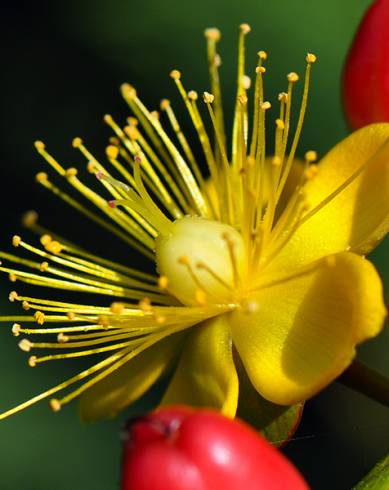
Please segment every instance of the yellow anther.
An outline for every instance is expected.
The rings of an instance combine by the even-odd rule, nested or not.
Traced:
[[[147,297],[146,297],[139,301],[139,307],[142,311],[147,312],[152,311],[152,305],[150,299]]]
[[[69,311],[66,315],[69,320],[73,321],[75,318],[75,316],[74,312]]]
[[[45,234],[41,236],[40,240],[41,244],[45,247],[52,241],[52,237],[50,235],[46,234]]]
[[[178,259],[178,263],[182,264],[183,265],[189,265],[189,260],[188,256],[180,256]]]
[[[113,145],[116,146],[120,146],[120,141],[116,136],[112,136],[109,138],[109,142]]]
[[[204,291],[200,289],[199,289],[195,291],[195,300],[198,305],[202,306],[206,305],[207,301],[206,299],[206,295]]]
[[[315,63],[317,59],[316,55],[315,55],[311,53],[307,53],[306,58],[307,63],[311,64]]]
[[[9,294],[9,301],[12,302],[13,302],[18,299],[18,295],[16,291],[11,291]]]
[[[17,278],[16,274],[14,273],[10,273],[9,276],[8,275],[10,281],[12,282],[16,282]]]
[[[243,75],[242,80],[242,85],[245,90],[249,90],[251,85],[251,78],[247,75]]]
[[[49,403],[50,407],[53,411],[53,412],[57,412],[61,410],[61,404],[58,399],[51,399]]]
[[[119,302],[113,302],[110,306],[110,311],[115,315],[120,315],[123,313],[125,306],[123,303]]]
[[[221,33],[219,29],[215,28],[207,28],[206,30],[205,28],[204,34],[207,39],[217,42],[219,41],[221,37]]]
[[[45,317],[44,313],[40,311],[36,311],[34,315],[35,320],[39,325],[43,325],[45,321]]]
[[[263,50],[259,50],[257,54],[258,54],[259,58],[263,60],[266,60],[268,56],[267,52]]]
[[[14,323],[11,330],[13,335],[16,337],[20,335],[21,325],[16,323]]]
[[[37,223],[38,219],[38,214],[36,211],[32,210],[28,211],[22,216],[22,218],[21,222],[23,227],[30,228],[32,227]]]
[[[135,125],[127,125],[129,126],[125,126],[124,131],[127,136],[132,140],[135,140],[139,138],[139,132]]]
[[[137,93],[135,88],[131,85],[127,83],[125,83],[121,85],[120,89],[123,96],[127,98],[132,98],[136,97]]]
[[[162,315],[157,315],[156,317],[155,315],[155,320],[157,324],[161,325],[165,323],[166,323],[166,317]]]
[[[258,66],[260,67],[256,67],[255,71],[257,72],[255,73],[260,73],[264,74],[266,72],[266,68],[262,66]]]
[[[34,144],[35,148],[39,151],[41,151],[45,149],[45,144],[41,141],[37,140],[39,141],[35,141]]]
[[[203,94],[203,98],[204,102],[208,104],[212,104],[214,100],[214,95],[211,94],[207,92],[204,92]]]
[[[36,367],[37,359],[37,357],[33,355],[34,356],[30,356],[28,360],[28,365],[31,367]]]
[[[271,107],[271,103],[267,101],[264,102],[260,105],[261,109],[266,110],[270,109]]]
[[[45,261],[40,264],[40,270],[41,272],[45,272],[47,271],[49,267],[49,263]]]
[[[105,114],[103,117],[103,121],[108,124],[111,124],[113,121],[113,119],[111,115],[109,114]]]
[[[190,90],[187,95],[188,95],[188,98],[194,101],[196,101],[198,99],[198,95],[196,91],[192,90]]]
[[[240,28],[241,32],[245,35],[249,33],[251,31],[251,27],[246,23],[242,23],[240,26]]]
[[[66,170],[66,176],[67,178],[71,178],[77,175],[78,171],[76,168],[72,167],[71,167]]]
[[[47,173],[43,172],[38,172],[40,173],[37,173],[35,178],[38,183],[43,183],[47,181],[48,180],[48,176]]]
[[[278,118],[275,122],[278,129],[283,130],[285,128],[285,124],[283,120]]]
[[[293,72],[292,72],[287,75],[287,80],[292,83],[294,83],[298,81],[299,79],[299,77],[297,73]]]
[[[163,290],[167,289],[168,287],[169,281],[167,276],[166,276],[163,275],[158,278],[158,287]]]
[[[98,325],[100,325],[104,327],[108,327],[109,325],[109,320],[107,316],[105,315],[100,315],[98,318],[98,322],[97,320]]]
[[[305,157],[306,161],[312,163],[310,162],[315,162],[317,159],[317,155],[316,151],[311,150],[307,152],[306,151]]]
[[[281,103],[282,102],[286,103],[288,100],[288,94],[286,92],[282,92],[278,94],[278,99]]]
[[[175,80],[179,80],[181,78],[181,74],[179,70],[178,70],[175,69],[170,72],[170,77]]]
[[[51,241],[45,246],[46,250],[54,254],[58,254],[62,252],[63,246],[57,241]]]
[[[29,305],[28,301],[24,300],[22,303],[22,308],[26,311],[28,311],[30,308],[30,303]]]
[[[89,161],[87,164],[87,171],[92,174],[96,172],[97,170],[95,163],[93,161]]]
[[[108,145],[106,148],[106,154],[109,159],[115,159],[117,158],[119,153],[119,149],[115,146],[111,145]]]
[[[151,117],[155,119],[155,120],[159,120],[160,119],[160,115],[158,111],[155,110],[150,112]]]
[[[57,336],[57,342],[60,343],[65,343],[69,341],[69,337],[62,332],[60,332]]]
[[[27,339],[22,339],[18,344],[19,347],[22,351],[26,352],[30,352],[34,344]]]
[[[319,172],[318,165],[314,164],[311,164],[305,172],[305,174],[304,175],[307,180],[310,180],[315,177],[318,173]]]
[[[138,126],[139,122],[138,119],[132,116],[129,116],[127,119],[127,123],[130,125],[134,126]]]
[[[167,109],[170,105],[170,101],[167,99],[162,99],[160,103],[160,109],[163,111]]]
[[[75,137],[72,142],[72,146],[75,148],[79,148],[83,143],[82,139],[79,137]]]

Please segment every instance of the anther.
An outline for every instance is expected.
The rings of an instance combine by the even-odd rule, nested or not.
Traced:
[[[17,278],[16,274],[14,273],[10,273],[9,276],[8,275],[10,281],[12,282],[16,282]]]
[[[78,172],[76,168],[72,167],[71,167],[66,170],[66,176],[67,178],[71,178],[76,176]]]
[[[164,111],[170,106],[170,101],[167,99],[162,99],[160,103],[160,108],[163,112]]]
[[[178,263],[184,265],[189,265],[189,260],[188,256],[180,256],[178,259]]]
[[[162,290],[166,290],[168,287],[169,281],[167,276],[166,276],[163,275],[158,278],[158,287]]]
[[[47,271],[49,267],[49,263],[45,261],[40,264],[40,270],[41,272],[45,272]]]
[[[187,95],[190,100],[196,101],[198,99],[198,95],[196,91],[192,90],[190,90]]]
[[[36,174],[35,179],[38,183],[44,183],[48,181],[48,177],[47,173],[43,172],[40,172]]]
[[[262,66],[258,66],[260,67],[256,67],[255,71],[257,72],[255,73],[260,73],[264,74],[266,72],[266,68]]]
[[[206,295],[204,291],[200,289],[197,289],[195,292],[195,299],[196,303],[202,306],[206,305],[207,301],[206,300]]]
[[[50,407],[53,411],[53,412],[57,412],[61,410],[61,404],[58,399],[51,399],[49,403]]]
[[[154,110],[155,111],[151,111],[150,114],[152,118],[158,121],[160,119],[160,115],[158,111]]]
[[[307,152],[306,151],[305,158],[308,163],[315,162],[317,159],[317,153],[315,151],[311,150]]]
[[[26,352],[30,352],[34,344],[27,339],[22,339],[18,344],[19,347],[22,351]]]
[[[243,75],[242,80],[242,85],[245,90],[249,90],[251,85],[251,78],[247,75]]]
[[[103,121],[108,124],[111,124],[113,121],[113,119],[111,115],[109,114],[105,114],[103,117]]]
[[[263,60],[266,60],[268,56],[266,51],[261,50],[257,53],[259,57],[259,58]]]
[[[16,323],[14,323],[11,330],[13,335],[16,337],[20,335],[21,325]]]
[[[152,305],[150,299],[147,297],[146,297],[141,300],[140,300],[138,304],[140,309],[144,312],[148,312],[152,311]]]
[[[29,211],[28,211],[22,216],[21,223],[25,228],[30,228],[34,226],[37,223],[38,219],[38,214],[35,210],[31,210]]]
[[[277,127],[279,130],[283,130],[285,128],[285,124],[283,120],[278,118],[275,122]]]
[[[285,92],[281,92],[280,94],[279,92],[278,99],[281,103],[282,102],[286,103],[288,100],[288,94]]]
[[[221,33],[219,29],[215,28],[207,28],[206,30],[205,28],[204,34],[207,39],[217,42],[219,41],[221,37]]]
[[[83,143],[82,139],[79,137],[75,137],[72,142],[72,146],[75,148],[79,148]]]
[[[180,80],[181,76],[181,74],[179,70],[178,70],[175,69],[170,72],[170,77],[175,80]]]
[[[110,311],[115,315],[121,315],[123,312],[125,307],[123,303],[119,302],[113,302],[110,306]]]
[[[318,173],[319,172],[318,165],[315,164],[311,164],[307,169],[304,174],[305,178],[308,180],[310,180],[314,178]]]
[[[34,315],[35,320],[39,325],[43,325],[45,321],[45,317],[44,313],[40,311],[36,311]]]
[[[123,96],[128,98],[132,98],[136,97],[137,93],[135,88],[131,85],[127,83],[125,83],[121,85],[120,89]]]
[[[211,94],[207,92],[204,92],[203,94],[203,98],[204,102],[208,104],[212,104],[214,100],[214,95]]]
[[[260,105],[261,109],[266,110],[270,109],[271,107],[271,103],[267,101],[264,102],[260,104],[262,105]]]
[[[99,326],[100,325],[104,327],[108,327],[109,325],[109,320],[107,316],[105,315],[99,315],[97,322]]]
[[[65,343],[69,341],[69,337],[62,332],[60,332],[57,336],[57,342],[60,343]]]
[[[30,306],[29,302],[25,300],[22,302],[22,306],[23,310],[28,311],[29,311],[31,307]]]
[[[109,159],[113,159],[114,160],[118,157],[119,151],[119,150],[116,146],[110,145],[109,144],[106,148],[106,154]]]
[[[307,53],[306,58],[307,63],[311,64],[315,63],[317,59],[316,55],[315,55],[311,53]]]
[[[298,81],[299,79],[299,77],[297,73],[293,72],[292,72],[287,75],[287,80],[292,83],[294,83]]]
[[[18,299],[18,295],[16,291],[11,291],[9,294],[9,301],[12,302],[13,302]]]
[[[37,140],[39,141],[35,141],[34,144],[35,148],[39,151],[43,151],[45,148],[45,144],[41,141]]]
[[[46,234],[45,234],[41,236],[40,240],[41,244],[45,247],[52,241],[52,237],[50,235]]]
[[[69,311],[66,315],[69,320],[72,321],[75,319],[75,315],[74,312]]]
[[[242,23],[240,26],[240,28],[241,32],[245,35],[249,33],[251,31],[251,27],[246,23]]]
[[[37,362],[37,358],[34,354],[33,356],[30,356],[28,360],[28,365],[31,367],[36,367]]]

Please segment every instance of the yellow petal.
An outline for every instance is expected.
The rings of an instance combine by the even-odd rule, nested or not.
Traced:
[[[79,399],[79,412],[82,420],[89,422],[115,417],[121,411],[142,396],[157,380],[161,376],[168,366],[177,350],[179,342],[183,339],[181,335],[173,335],[161,341],[146,350],[129,362],[86,391]]]
[[[383,298],[381,281],[373,265],[358,255],[350,253],[341,253],[319,261],[304,273],[261,289],[250,299],[257,308],[250,313],[236,311],[229,315],[233,340],[252,384],[263,397],[277,404],[290,405],[311,397],[342,373],[354,357],[356,344],[380,333],[386,314]]]
[[[302,225],[274,262],[272,266],[281,268],[292,265],[300,265],[330,254],[348,250],[361,254],[367,254],[383,238],[389,227],[389,124],[383,123],[369,126],[357,131],[334,147],[320,162],[318,174],[304,186],[304,190],[309,208],[308,213],[324,200],[366,163],[365,168],[352,183]]]
[[[230,329],[224,314],[215,318],[206,321],[194,327],[188,335],[182,355],[172,380],[162,401],[162,405],[185,404],[200,407],[205,407],[218,409],[227,416],[234,417],[237,409],[239,386],[237,375],[233,361]]]

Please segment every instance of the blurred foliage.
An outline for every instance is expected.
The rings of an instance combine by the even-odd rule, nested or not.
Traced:
[[[341,110],[339,83],[343,60],[361,15],[371,1],[365,0],[338,0],[268,2],[261,0],[184,2],[177,0],[114,0],[97,2],[90,0],[54,0],[50,2],[15,2],[3,7],[1,32],[3,52],[1,131],[2,168],[1,247],[6,247],[9,236],[18,229],[19,216],[24,210],[36,207],[48,223],[66,236],[62,223],[69,223],[74,237],[86,246],[93,239],[93,249],[120,256],[130,263],[131,257],[123,246],[112,249],[112,240],[94,228],[85,228],[84,222],[33,184],[34,173],[44,168],[32,149],[34,139],[43,139],[60,160],[69,165],[83,162],[69,145],[74,136],[82,136],[97,155],[102,155],[109,133],[100,119],[107,110],[122,120],[127,113],[117,89],[123,81],[133,82],[148,105],[158,107],[161,97],[178,98],[168,74],[173,67],[181,69],[186,86],[200,91],[208,89],[206,56],[202,31],[206,27],[217,25],[224,33],[221,45],[223,86],[227,114],[231,114],[234,93],[238,24],[249,22],[253,30],[248,39],[248,72],[254,69],[257,51],[262,48],[269,52],[266,79],[267,99],[272,100],[285,86],[285,74],[293,70],[302,71],[306,51],[317,53],[319,61],[315,67],[309,109],[300,150],[315,149],[322,154],[347,133]],[[118,420],[89,426],[79,423],[74,406],[53,415],[45,403],[0,424],[0,489],[5,490],[87,489],[106,490],[117,488],[120,452],[119,433],[125,414]],[[301,469],[314,489],[349,489],[388,451],[389,429],[388,410],[336,384],[308,403],[300,430],[285,451]],[[77,370],[76,362],[29,369],[8,329],[4,328],[1,334],[1,409],[5,409],[70,376]],[[370,364],[388,374],[388,331],[376,340],[363,347],[359,355]],[[389,285],[388,241],[372,256]],[[12,311],[6,300],[10,286],[4,279],[1,284],[2,311]]]

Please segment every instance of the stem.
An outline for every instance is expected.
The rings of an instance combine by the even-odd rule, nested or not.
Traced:
[[[350,366],[337,380],[338,382],[364,395],[389,408],[389,378],[370,368],[358,361],[354,361]]]

